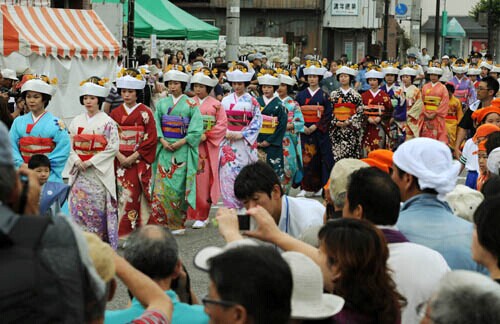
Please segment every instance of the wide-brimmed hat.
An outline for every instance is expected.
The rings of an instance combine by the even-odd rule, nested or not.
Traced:
[[[479,69],[484,68],[489,69],[487,70],[492,70],[493,67],[492,62],[489,62],[484,60],[480,62]]]
[[[278,86],[281,84],[280,83],[277,72],[272,69],[261,69],[258,74],[257,77],[259,85],[265,85]]]
[[[286,70],[281,70],[283,71],[278,71],[279,75],[278,76],[280,84],[283,84],[281,83],[288,85],[293,86],[296,84],[296,80],[290,76],[291,74],[290,72]]]
[[[481,71],[481,69],[476,65],[474,65],[470,64],[466,73],[470,76],[471,75],[480,75]]]
[[[398,62],[392,63],[384,62],[381,64],[382,68],[382,72],[386,75],[388,74],[399,75],[400,70],[398,69],[399,64]]]
[[[18,79],[15,71],[7,68],[1,70],[1,74],[4,79],[8,79],[18,81]]]
[[[188,83],[190,79],[190,78],[189,74],[182,72],[176,69],[171,69],[163,75],[164,81],[166,82],[171,81],[175,81]]]
[[[99,81],[95,80],[95,81],[91,78],[86,80],[85,80],[80,83],[80,88],[79,90],[80,96],[88,95],[98,97],[104,98],[108,96],[110,90],[109,88],[104,86],[108,81],[108,79],[104,78]]]
[[[445,199],[448,203],[454,214],[458,216],[471,222],[473,221],[473,215],[479,204],[483,201],[484,197],[482,193],[478,191],[461,184],[458,184],[452,191],[445,196]]]
[[[146,82],[145,78],[142,72],[134,69],[126,69],[122,68],[117,75],[116,84],[117,88],[124,89],[130,89],[141,90],[145,88]]]
[[[291,62],[297,65],[298,65],[302,62],[301,61],[299,57],[295,57],[291,59]]]
[[[305,76],[310,75],[315,75],[322,76],[326,73],[327,69],[322,66],[321,62],[317,61],[307,60],[306,62],[306,66],[303,71]]]
[[[293,286],[291,302],[291,319],[322,319],[330,317],[340,312],[343,307],[345,302],[342,297],[328,293],[323,293],[323,276],[321,270],[317,264],[313,262],[310,258],[301,253],[291,251],[282,253],[283,259],[287,262],[291,270],[293,282]]]
[[[191,81],[190,79],[191,84],[201,84],[212,88],[216,86],[218,82],[218,80],[210,76],[210,72],[207,68],[208,75],[206,74],[204,69],[203,69],[199,71],[195,71],[193,77],[191,77]]]
[[[365,77],[366,79],[373,78],[378,79],[382,79],[384,78],[384,74],[381,70],[380,67],[372,65],[367,68],[367,72],[365,73]]]
[[[451,67],[452,71],[455,73],[463,74],[467,73],[468,67],[465,63],[459,63],[455,62]]]
[[[244,239],[240,240],[234,241],[227,244],[223,247],[209,246],[204,248],[197,253],[194,258],[194,265],[198,268],[207,272],[210,268],[209,261],[213,256],[214,257],[230,249],[235,248],[242,246],[247,246],[249,245],[254,246],[258,245],[256,242],[250,239]]]
[[[52,96],[56,93],[56,89],[53,85],[57,84],[57,79],[50,80],[47,76],[41,75],[43,76],[31,75],[26,75],[23,79],[23,81],[26,80],[23,84],[21,88],[21,93],[28,91],[33,91],[45,94]]]

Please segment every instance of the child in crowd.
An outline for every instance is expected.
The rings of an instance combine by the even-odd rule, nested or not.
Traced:
[[[445,86],[448,91],[449,99],[449,104],[448,113],[445,120],[445,123],[448,135],[448,143],[449,147],[453,149],[455,146],[458,124],[463,117],[462,104],[458,98],[454,96],[455,89],[455,85],[449,81]]]
[[[482,140],[478,145],[478,149],[477,153],[479,170],[479,175],[477,180],[477,184],[476,186],[478,191],[481,191],[483,185],[490,177],[490,173],[487,166],[487,162],[488,156],[485,145],[486,144],[486,140]]]
[[[34,170],[37,174],[40,186],[41,186],[40,203],[40,215],[45,216],[57,215],[59,213],[67,214],[67,203],[66,203],[70,187],[65,184],[57,182],[48,181],[51,171],[51,166],[49,158],[42,154],[37,154],[32,156],[28,164],[29,169]]]

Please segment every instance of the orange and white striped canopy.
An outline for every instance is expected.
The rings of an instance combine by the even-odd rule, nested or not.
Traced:
[[[33,53],[40,55],[58,57],[101,57],[116,57],[120,50],[120,45],[94,11],[88,10],[59,9],[43,7],[31,7],[8,5],[0,5],[0,54],[7,56],[13,52],[18,52],[23,55],[27,56]]]

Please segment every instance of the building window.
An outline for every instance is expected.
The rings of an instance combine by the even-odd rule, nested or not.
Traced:
[[[200,19],[203,21],[215,27],[216,25],[216,20],[214,19]]]

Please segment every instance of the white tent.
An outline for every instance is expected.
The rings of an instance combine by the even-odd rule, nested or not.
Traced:
[[[0,5],[0,66],[4,68],[8,67],[19,72],[24,71],[29,67],[33,73],[46,75],[58,79],[57,90],[47,109],[68,123],[77,115],[84,111],[79,101],[79,85],[81,81],[93,75],[113,79],[115,72],[116,62],[120,49],[120,45],[93,10],[78,10]]]

